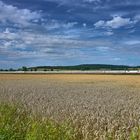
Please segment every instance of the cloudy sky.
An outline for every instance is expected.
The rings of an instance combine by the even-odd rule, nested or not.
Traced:
[[[8,68],[12,67],[15,68],[23,66],[54,65],[64,65],[89,64],[111,64],[140,65],[140,0],[71,0],[0,0],[0,68]]]

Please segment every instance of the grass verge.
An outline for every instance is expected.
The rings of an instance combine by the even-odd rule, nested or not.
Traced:
[[[71,127],[69,123],[63,123],[59,124],[54,121],[53,121],[46,119],[33,117],[30,113],[21,107],[18,107],[14,105],[9,105],[3,104],[5,105],[0,105],[0,140],[74,140],[74,131],[72,127]]]

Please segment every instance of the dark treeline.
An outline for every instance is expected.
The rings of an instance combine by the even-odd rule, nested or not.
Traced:
[[[58,70],[56,71],[67,70],[83,70],[81,71],[88,70],[140,70],[140,66],[134,66],[118,65],[114,65],[98,64],[83,64],[83,65],[67,66],[45,66],[29,67],[23,66],[22,68],[16,69],[11,69],[13,68],[7,69],[0,69],[0,71],[51,71]]]
[[[17,69],[13,69],[12,68],[8,69],[0,69],[0,71],[17,71]]]
[[[83,65],[67,66],[42,66],[27,68],[30,70],[35,70],[33,69],[40,70],[44,70],[48,71],[46,70],[52,70],[50,71],[55,70],[136,70],[140,69],[140,66],[133,66],[117,65],[113,65],[97,64],[83,64]]]

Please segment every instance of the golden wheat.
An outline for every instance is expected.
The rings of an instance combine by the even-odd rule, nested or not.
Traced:
[[[108,139],[119,140],[140,139],[140,80],[140,76],[136,75],[95,75],[77,74],[71,75],[65,74],[37,75],[11,74],[7,75],[1,74],[0,77],[0,103],[4,102],[17,103],[23,104],[26,108],[30,108],[34,114],[39,114],[46,118],[50,118],[59,122],[66,120],[71,122],[71,123],[75,129],[75,137],[80,140],[104,140]]]

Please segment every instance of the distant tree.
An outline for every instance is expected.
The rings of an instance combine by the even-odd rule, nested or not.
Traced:
[[[22,71],[28,71],[28,68],[25,66],[23,66],[22,69]]]
[[[37,71],[37,68],[34,68],[34,71]]]
[[[14,71],[14,69],[10,68],[9,71]]]
[[[18,68],[17,71],[21,71],[22,69],[23,68]]]

